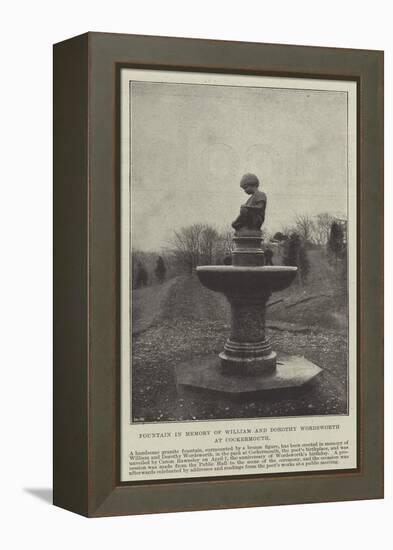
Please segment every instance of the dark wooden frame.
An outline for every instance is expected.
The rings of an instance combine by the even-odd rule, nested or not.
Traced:
[[[54,46],[54,485],[54,504],[89,517],[131,514],[378,498],[383,497],[383,52],[373,51],[97,33],[87,33]],[[119,286],[119,167],[117,86],[120,66],[194,71],[356,80],[358,84],[358,342],[360,463],[357,471],[229,477],[218,479],[120,484],[118,473],[118,446]]]

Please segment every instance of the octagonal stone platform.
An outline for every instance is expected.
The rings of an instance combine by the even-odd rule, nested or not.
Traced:
[[[270,373],[249,376],[228,374],[222,372],[220,360],[216,355],[196,357],[186,363],[175,365],[175,376],[178,389],[208,390],[225,394],[228,396],[239,397],[283,390],[299,390],[316,378],[322,369],[305,358],[297,356],[280,355],[277,361],[276,370]]]

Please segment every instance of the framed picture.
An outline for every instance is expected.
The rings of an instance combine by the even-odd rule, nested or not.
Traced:
[[[54,504],[84,515],[99,516],[378,498],[383,496],[383,52],[95,33],[89,33],[54,46]]]

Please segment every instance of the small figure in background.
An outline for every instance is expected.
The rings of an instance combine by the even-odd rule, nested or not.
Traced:
[[[165,281],[166,273],[166,267],[163,258],[159,256],[156,263],[155,272],[156,277],[159,283],[161,284]]]

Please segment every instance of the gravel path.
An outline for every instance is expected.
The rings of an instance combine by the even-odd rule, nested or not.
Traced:
[[[144,331],[159,320],[161,313],[164,309],[164,304],[172,287],[177,284],[177,277],[169,280],[160,285],[150,286],[132,291],[132,334],[135,335]]]

